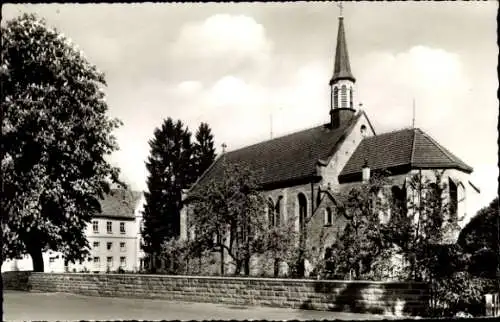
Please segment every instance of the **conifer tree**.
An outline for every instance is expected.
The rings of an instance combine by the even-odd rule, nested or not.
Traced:
[[[213,138],[210,127],[207,123],[201,123],[196,133],[195,137],[196,141],[193,147],[193,162],[192,166],[194,177],[195,175],[194,181],[198,179],[203,173],[214,161],[216,157]]]
[[[147,180],[148,190],[145,194],[146,203],[143,211],[144,221],[144,230],[143,235],[144,241],[143,250],[154,259],[164,241],[180,236],[180,212],[182,205],[182,189],[186,189],[193,181],[191,168],[192,164],[192,153],[191,134],[180,120],[174,123],[173,119],[169,118],[163,122],[161,127],[155,129],[153,139],[149,141],[151,151],[146,166],[149,173]],[[156,265],[152,265],[153,270]]]

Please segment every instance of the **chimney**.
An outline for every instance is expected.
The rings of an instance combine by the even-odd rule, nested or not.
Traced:
[[[362,182],[364,183],[368,183],[370,179],[370,169],[368,165],[367,159],[366,158],[363,166],[362,169]]]

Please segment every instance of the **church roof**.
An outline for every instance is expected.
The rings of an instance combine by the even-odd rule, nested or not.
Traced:
[[[382,134],[366,138],[360,143],[343,169],[339,176],[339,180],[345,179],[346,177],[360,174],[365,161],[365,159],[372,170],[379,170],[388,169],[396,167],[410,167],[410,169],[457,169],[471,174],[473,169],[445,148],[438,143],[431,137],[420,129],[416,128],[414,129],[406,129]]]
[[[350,65],[344,28],[343,17],[339,17],[339,23],[337,39],[335,59],[333,75],[330,81],[331,86],[336,80],[346,79],[350,80],[354,82],[356,80],[352,74]]]
[[[222,176],[223,168],[223,157],[225,163],[237,164],[241,163],[245,165],[258,176],[258,181],[264,186],[300,180],[306,180],[318,178],[317,169],[318,162],[325,161],[335,153],[338,145],[345,137],[355,123],[364,112],[360,112],[337,128],[333,129],[327,124],[319,126],[266,141],[225,153],[218,158],[191,189],[190,193],[211,180]]]
[[[134,215],[135,208],[141,196],[140,192],[121,189],[113,189],[109,194],[105,195],[104,199],[100,200],[101,208],[102,212],[94,215],[93,218],[106,218],[123,219],[127,220],[135,219],[135,213]]]

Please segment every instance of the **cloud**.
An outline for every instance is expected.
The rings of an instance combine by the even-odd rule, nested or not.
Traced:
[[[203,86],[202,82],[196,81],[183,81],[177,85],[177,87],[181,94],[187,95],[191,95],[195,94],[201,90]]]
[[[432,128],[440,125],[446,117],[460,109],[463,104],[464,94],[470,86],[462,68],[462,62],[457,54],[447,52],[443,50],[421,46],[416,46],[405,52],[397,53],[378,52],[367,55],[362,61],[358,70],[364,70],[358,85],[365,108],[372,111],[372,119],[376,115],[376,122],[384,128],[391,128],[411,125],[412,115],[412,102],[415,98],[416,114],[416,124]],[[391,117],[383,117],[391,114]]]
[[[272,46],[269,40],[266,39],[264,27],[256,22],[253,18],[242,15],[217,14],[208,18],[202,22],[192,23],[186,24],[181,30],[178,38],[174,44],[172,50],[173,55],[204,57],[209,59],[215,56],[225,56],[229,54],[233,54],[249,57],[257,57],[270,52]]]
[[[216,14],[202,21],[187,23],[181,28],[178,36],[168,48],[167,59],[172,59],[180,64],[183,73],[193,77],[208,77],[212,79],[228,74],[250,72],[257,72],[269,61],[273,46],[272,42],[266,36],[265,28],[251,17],[243,15]]]

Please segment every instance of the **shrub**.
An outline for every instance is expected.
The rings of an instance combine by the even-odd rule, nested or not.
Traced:
[[[475,316],[484,315],[484,302],[483,300],[484,294],[491,292],[495,287],[495,281],[492,279],[478,278],[473,276],[467,272],[463,271],[454,273],[450,276],[433,280],[431,284],[431,310],[430,314],[434,316],[453,316],[460,312],[467,312]]]

